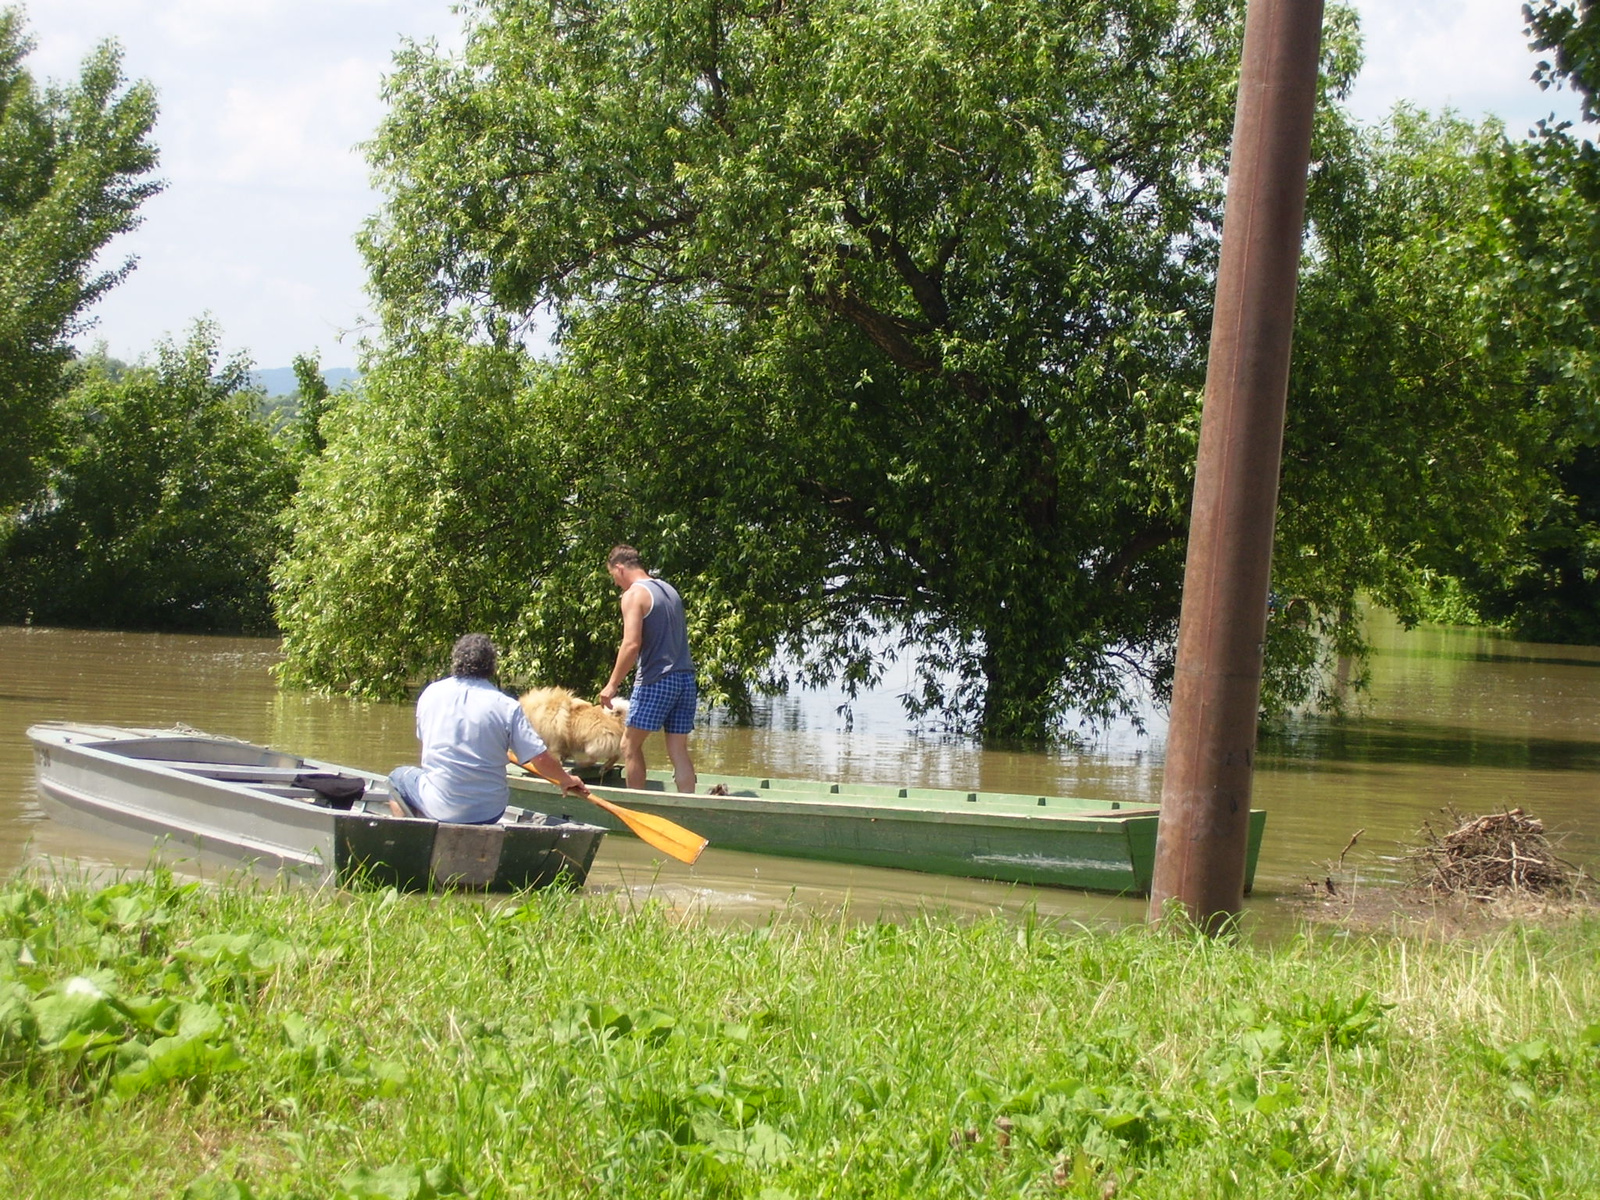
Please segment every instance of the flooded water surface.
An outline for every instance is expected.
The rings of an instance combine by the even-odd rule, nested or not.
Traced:
[[[1564,856],[1594,872],[1600,861],[1600,648],[1528,645],[1476,631],[1428,629],[1408,633],[1386,625],[1377,628],[1371,687],[1355,715],[1339,720],[1304,717],[1262,738],[1254,804],[1270,813],[1251,908],[1270,922],[1277,898],[1297,894],[1361,834],[1350,860],[1377,883],[1402,878],[1398,850],[1427,822],[1442,830],[1454,813],[1474,815],[1520,806],[1563,838]],[[38,860],[141,867],[149,848],[97,838],[49,820],[38,805],[25,729],[53,719],[156,728],[181,724],[382,772],[417,755],[411,706],[356,702],[279,689],[272,676],[278,645],[270,640],[0,628],[0,873]],[[1144,733],[1118,728],[1084,753],[984,751],[968,741],[920,737],[908,730],[892,695],[870,698],[846,722],[836,710],[838,697],[809,694],[774,702],[756,729],[713,724],[695,734],[696,764],[707,772],[1084,796],[1152,804],[1160,795],[1164,723],[1153,713]],[[926,908],[974,914],[1027,911],[1100,925],[1139,920],[1144,902],[709,849],[694,868],[665,862],[631,837],[610,836],[590,876],[590,888],[732,918],[758,920],[785,908],[891,918]]]

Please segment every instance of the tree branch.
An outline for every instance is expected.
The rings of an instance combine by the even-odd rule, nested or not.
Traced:
[[[1170,523],[1160,523],[1141,531],[1128,540],[1096,573],[1096,581],[1118,589],[1123,585],[1127,574],[1137,560],[1157,547],[1183,536],[1184,530]]]
[[[942,272],[931,275],[921,270],[899,239],[872,224],[851,204],[846,202],[842,210],[846,220],[852,227],[865,234],[876,253],[890,262],[911,291],[929,324],[934,328],[943,328],[949,321],[949,308],[942,292]]]
[[[898,365],[915,372],[937,372],[941,366],[940,358],[927,356],[910,338],[907,324],[897,317],[882,312],[860,300],[847,285],[831,286],[822,294],[822,302],[827,308],[861,328],[872,342]]]

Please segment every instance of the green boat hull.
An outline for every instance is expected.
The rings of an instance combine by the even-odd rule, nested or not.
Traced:
[[[1158,809],[1089,799],[728,776],[701,775],[701,788],[721,788],[727,793],[688,795],[668,790],[666,777],[650,777],[644,790],[596,785],[597,794],[625,807],[666,817],[708,838],[712,846],[766,854],[1028,884],[1147,896],[1154,866]],[[619,832],[629,832],[613,814],[571,795],[562,802],[572,817]],[[1246,868],[1246,892],[1252,887],[1266,813],[1252,810]],[[546,810],[555,787],[517,772],[511,775],[513,789],[539,795]]]

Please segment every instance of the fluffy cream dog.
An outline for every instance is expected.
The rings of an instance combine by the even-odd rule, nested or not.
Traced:
[[[620,759],[627,701],[616,699],[611,710],[580,699],[566,688],[550,687],[527,691],[519,700],[528,721],[556,758],[583,766],[600,766],[602,771],[608,770]]]

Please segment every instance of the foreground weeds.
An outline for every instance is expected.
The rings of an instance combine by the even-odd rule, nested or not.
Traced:
[[[15,883],[0,891],[0,1181],[9,1195],[255,1197],[820,1197],[1568,1196],[1593,1194],[1600,1175],[1600,924],[1511,929],[1476,942],[1343,938],[1318,929],[1270,950],[1131,931],[1112,935],[931,917],[898,926],[780,920],[756,932],[685,923],[655,910],[625,914],[582,894],[531,895],[496,904],[466,898],[190,887],[158,875],[100,890]]]

